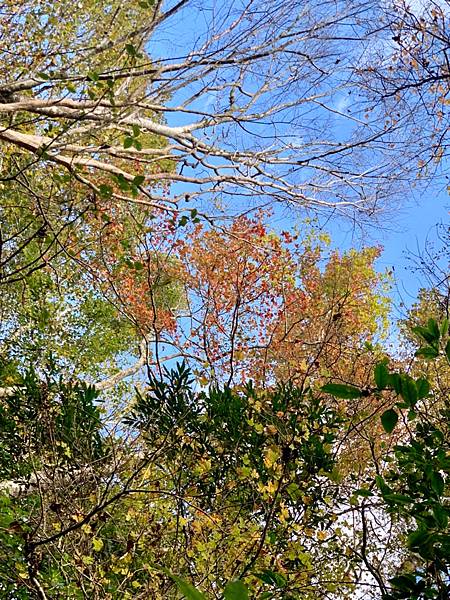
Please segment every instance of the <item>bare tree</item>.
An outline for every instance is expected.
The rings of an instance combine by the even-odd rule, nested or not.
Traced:
[[[388,125],[396,124],[403,133],[401,140],[404,146],[405,162],[411,161],[411,168],[423,179],[447,174],[448,170],[444,159],[448,154],[448,117],[450,65],[450,3],[446,0],[428,0],[413,3],[402,0],[397,0],[386,6],[381,23],[386,39],[368,59],[364,70],[359,71],[360,81],[367,97],[368,113],[383,113]]]
[[[21,178],[38,164],[51,177],[66,171],[90,191],[93,195],[171,212],[194,206],[210,216],[225,204],[240,213],[257,204],[283,202],[293,206],[369,216],[381,209],[392,195],[392,186],[403,170],[390,145],[398,130],[395,123],[366,122],[358,110],[348,110],[349,98],[355,97],[354,67],[372,41],[363,23],[375,15],[378,3],[325,1],[320,3],[231,1],[222,6],[181,0],[171,5],[160,2],[138,9],[132,1],[118,11],[101,38],[89,36],[78,26],[67,40],[30,44],[26,56],[12,56],[10,70],[3,69],[0,110],[3,124],[0,137],[7,149],[20,149],[20,164],[3,174],[4,179]],[[10,7],[8,15],[10,28],[32,14],[39,2],[29,0],[20,10]],[[135,20],[120,32],[122,12],[135,10]],[[9,41],[7,31],[3,32],[4,43]],[[183,32],[183,44],[175,45]]]

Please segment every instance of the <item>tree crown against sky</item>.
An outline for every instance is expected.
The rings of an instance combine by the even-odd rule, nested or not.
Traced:
[[[171,211],[186,208],[183,202],[187,193],[191,202],[207,197],[208,215],[214,204],[232,203],[236,212],[258,203],[280,203],[318,210],[327,209],[359,216],[374,214],[393,199],[395,187],[417,167],[402,121],[382,111],[369,111],[357,71],[370,69],[378,46],[383,49],[389,41],[388,22],[377,31],[369,26],[380,13],[379,3],[324,2],[319,5],[311,3],[228,2],[221,6],[186,1],[170,4],[129,2],[126,7],[111,3],[79,4],[71,21],[63,20],[69,6],[61,2],[55,12],[44,2],[5,5],[3,38],[10,51],[4,65],[2,114],[8,124],[1,133],[3,141],[28,152],[28,162],[41,161],[51,176],[65,170],[96,194]],[[21,33],[25,28],[31,41],[25,54]],[[165,193],[161,183],[181,183]]]
[[[407,345],[404,357],[388,345],[389,275],[377,272],[378,246],[331,252],[327,235],[310,215],[346,215],[363,226],[401,200],[400,193],[418,174],[430,176],[445,154],[446,15],[436,2],[419,15],[402,3],[360,2],[207,2],[109,1],[80,3],[5,0],[0,9],[0,141],[2,148],[0,203],[0,558],[0,592],[10,599],[89,598],[207,598],[340,599],[362,596],[386,600],[443,600],[448,594],[448,384],[449,380],[448,291],[437,268],[427,261],[433,289],[422,293],[401,328]],[[296,210],[303,220],[294,229],[288,219]],[[439,90],[428,79],[430,69],[439,79]]]

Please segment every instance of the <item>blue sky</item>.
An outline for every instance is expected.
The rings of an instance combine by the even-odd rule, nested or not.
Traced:
[[[402,301],[407,306],[413,303],[419,288],[425,284],[418,274],[412,272],[408,253],[411,251],[416,253],[424,248],[427,239],[432,239],[435,234],[434,226],[438,223],[449,223],[448,214],[450,202],[444,177],[437,177],[421,189],[412,187],[405,192],[400,208],[393,208],[390,212],[378,217],[378,222],[362,230],[352,225],[351,221],[337,220],[327,221],[327,217],[321,217],[325,230],[329,232],[332,238],[332,246],[341,249],[377,244],[384,246],[384,251],[378,262],[378,268],[382,270],[394,268],[394,284],[392,292],[394,305],[398,307]],[[194,15],[189,10],[181,12],[175,20],[171,20],[164,29],[160,37],[151,41],[149,47],[150,54],[163,56],[182,54],[193,44],[204,28],[205,24],[202,19],[215,5],[214,0],[200,4],[200,10]],[[343,112],[351,108],[348,95],[337,94],[333,99],[334,107]],[[287,228],[297,220],[292,214],[286,218],[283,224],[281,219],[282,209],[276,209],[275,228]],[[339,134],[346,136],[349,130],[344,118],[336,117],[335,126]],[[167,116],[172,125],[184,124],[186,116],[172,114]],[[419,11],[421,0],[411,3]],[[210,100],[211,104],[215,100],[205,96],[201,102]],[[308,216],[300,213],[298,219]],[[175,188],[180,191],[178,183]]]
[[[362,235],[360,231],[355,230],[351,223],[335,222],[328,227],[332,240],[332,246],[343,249],[353,247],[376,244],[382,245],[384,249],[382,255],[377,263],[379,270],[390,269],[394,268],[394,282],[392,294],[396,310],[401,302],[408,306],[413,303],[419,289],[425,285],[425,281],[418,273],[414,273],[411,268],[411,252],[416,254],[424,249],[427,240],[434,240],[436,235],[435,226],[439,223],[449,224],[450,197],[448,191],[435,184],[430,186],[420,194],[412,189],[410,198],[406,199],[403,207],[394,214],[390,214],[380,220],[380,224],[366,230]]]

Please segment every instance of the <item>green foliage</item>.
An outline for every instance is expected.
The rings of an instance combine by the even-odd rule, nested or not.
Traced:
[[[445,397],[436,415],[418,409],[415,425],[407,439],[394,446],[394,454],[389,457],[388,468],[382,477],[377,475],[376,482],[387,511],[394,517],[403,521],[406,527],[405,550],[414,557],[413,564],[417,565],[412,572],[401,573],[390,579],[391,591],[382,598],[415,600],[436,599],[442,600],[450,595],[450,584],[448,577],[450,566],[450,530],[449,526],[450,508],[448,500],[450,473],[450,409],[448,397]],[[425,379],[414,380],[406,374],[400,373],[394,390],[401,393],[407,407],[414,407],[418,401],[426,399],[430,391],[430,383]],[[414,332],[436,349],[436,359],[439,353],[439,342],[441,335],[447,333],[448,325],[445,321],[440,328],[434,320],[430,318],[427,328],[415,327]],[[382,422],[385,430],[391,434],[399,417],[395,411],[389,410],[382,415]]]
[[[382,424],[384,429],[387,433],[391,433],[395,427],[398,421],[398,416],[397,412],[392,409],[389,409],[382,414],[381,419]]]
[[[227,584],[224,590],[224,600],[248,600],[249,597],[247,588],[243,582],[239,580],[237,580]]]
[[[328,393],[338,398],[349,399],[355,399],[361,397],[362,393],[359,389],[353,386],[349,385],[333,383],[330,383],[325,385],[321,388],[323,392]]]
[[[47,373],[44,379],[40,379],[34,369],[30,368],[15,383],[11,392],[2,399],[0,406],[0,478],[5,479],[23,477],[48,466],[58,468],[87,463],[101,458],[104,452],[101,434],[101,416],[99,408],[95,401],[98,395],[93,388],[83,383],[73,382],[65,382],[54,373]],[[0,387],[4,387],[6,381],[2,380]]]

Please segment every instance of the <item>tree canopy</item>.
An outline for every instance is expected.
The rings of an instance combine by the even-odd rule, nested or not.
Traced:
[[[355,238],[355,247],[335,248],[326,223],[350,223],[361,232],[390,218],[412,188],[446,175],[448,11],[443,1],[411,7],[403,2],[261,0],[213,2],[145,0],[2,1],[0,8],[0,597],[12,600],[99,599],[346,600],[446,600],[450,593],[450,465],[448,232],[440,226],[440,247],[428,246],[412,260],[425,285],[398,324],[392,321],[392,272],[381,267],[382,245]]]

